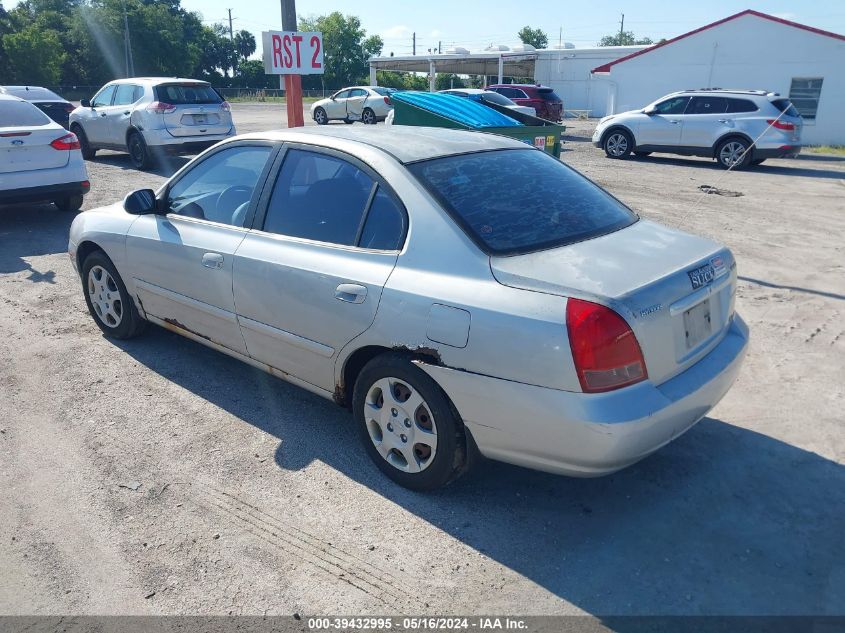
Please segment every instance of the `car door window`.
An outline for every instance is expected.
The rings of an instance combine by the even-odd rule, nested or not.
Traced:
[[[91,103],[91,107],[100,107],[111,106],[112,98],[116,89],[116,85],[109,85],[102,89],[93,99]]]
[[[351,91],[351,97],[365,97],[368,95],[367,94],[366,90],[360,89],[355,89]]]
[[[726,112],[727,108],[727,99],[721,97],[697,96],[692,98],[685,112],[686,115],[711,114],[721,114]]]
[[[666,100],[656,105],[653,111],[657,114],[666,115],[679,115],[684,113],[690,98],[688,97],[675,97]]]
[[[351,90],[344,90],[335,94],[334,97],[335,100],[348,98],[350,96]]]
[[[251,199],[271,152],[271,146],[236,146],[219,151],[197,164],[178,180],[167,192],[167,203],[169,212],[178,215],[197,218],[243,228]]]
[[[264,231],[295,237],[341,245],[353,246],[358,244],[360,229],[375,183],[369,175],[351,163],[336,156],[303,150],[293,149],[287,153],[272,193],[263,227]]]
[[[358,244],[362,248],[381,250],[400,250],[405,230],[405,215],[401,206],[393,195],[380,185],[379,185],[375,196],[368,212]]]
[[[744,99],[736,99],[732,98],[727,100],[728,104],[727,113],[739,113],[754,112],[758,110],[758,108],[752,101]]]
[[[129,105],[135,102],[140,97],[135,95],[138,93],[139,87],[131,84],[121,84],[117,86],[114,98],[113,105]]]

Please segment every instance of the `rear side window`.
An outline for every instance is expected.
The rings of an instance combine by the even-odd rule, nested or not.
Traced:
[[[522,98],[527,98],[527,95],[522,91],[514,88],[501,87],[497,88],[490,89],[511,99]]]
[[[113,105],[130,105],[139,99],[141,95],[141,90],[140,86],[129,84],[120,84],[117,88],[114,100]]]
[[[798,112],[790,101],[789,99],[776,99],[771,102],[779,111],[789,116],[797,117],[800,116]]]
[[[494,92],[486,92],[481,94],[481,100],[504,106],[512,106],[516,104],[505,96]]]
[[[737,113],[754,112],[758,110],[758,107],[750,100],[745,99],[727,98],[728,105],[727,108],[727,113]]]
[[[727,112],[727,99],[723,97],[697,96],[692,98],[685,114],[721,114]]]
[[[2,99],[0,102],[0,128],[17,127],[31,127],[48,125],[51,121],[45,114],[32,104],[23,101]]]
[[[408,166],[411,171],[483,250],[490,254],[503,255],[536,251],[585,240],[618,230],[636,222],[637,216],[618,201],[577,172],[542,151],[527,149],[512,149],[460,155],[419,162]]]
[[[204,84],[185,84],[169,84],[156,86],[155,89],[156,100],[175,105],[206,104],[217,104],[222,102],[222,98],[210,85]]]

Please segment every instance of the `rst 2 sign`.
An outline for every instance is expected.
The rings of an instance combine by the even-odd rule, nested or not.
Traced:
[[[322,32],[303,32],[271,31],[262,33],[264,67],[267,74],[294,74],[303,75],[324,74]]]

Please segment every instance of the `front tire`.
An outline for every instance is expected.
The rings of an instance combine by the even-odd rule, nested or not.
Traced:
[[[137,132],[133,132],[130,136],[127,142],[127,149],[132,163],[135,168],[141,170],[146,170],[152,167],[153,163],[152,156],[141,134]]]
[[[616,129],[607,134],[603,142],[603,148],[609,158],[616,159],[623,159],[628,157],[633,148],[633,141],[629,133],[620,129]]]
[[[326,112],[321,106],[315,109],[313,117],[315,121],[318,125],[326,125],[329,120]]]
[[[83,195],[76,195],[65,198],[54,200],[55,207],[64,212],[76,212],[80,210],[83,204]]]
[[[363,368],[356,381],[353,394],[353,412],[365,449],[378,468],[393,481],[407,488],[419,491],[432,490],[446,485],[464,473],[467,462],[467,444],[462,422],[443,391],[426,373],[401,354],[386,353],[373,359]]]
[[[751,163],[752,157],[752,153],[750,150],[750,144],[742,138],[735,137],[726,139],[719,143],[716,149],[715,156],[718,163],[725,169],[742,169],[746,167]]]
[[[120,276],[111,261],[104,252],[97,250],[87,256],[82,265],[82,282],[85,299],[90,313],[99,327],[107,337],[119,339],[133,338],[142,332],[146,323],[139,314]]]
[[[96,149],[91,148],[90,144],[84,131],[80,125],[75,124],[71,126],[70,131],[76,135],[80,144],[80,148],[83,159],[88,160],[92,160],[96,154]]]
[[[364,108],[362,115],[362,122],[365,124],[372,125],[376,124],[377,120],[376,116],[373,110],[369,108]]]

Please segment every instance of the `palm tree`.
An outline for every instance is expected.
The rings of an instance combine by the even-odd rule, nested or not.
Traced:
[[[239,30],[234,36],[234,40],[235,48],[239,56],[244,60],[248,59],[256,50],[256,42],[254,36],[248,30]]]

